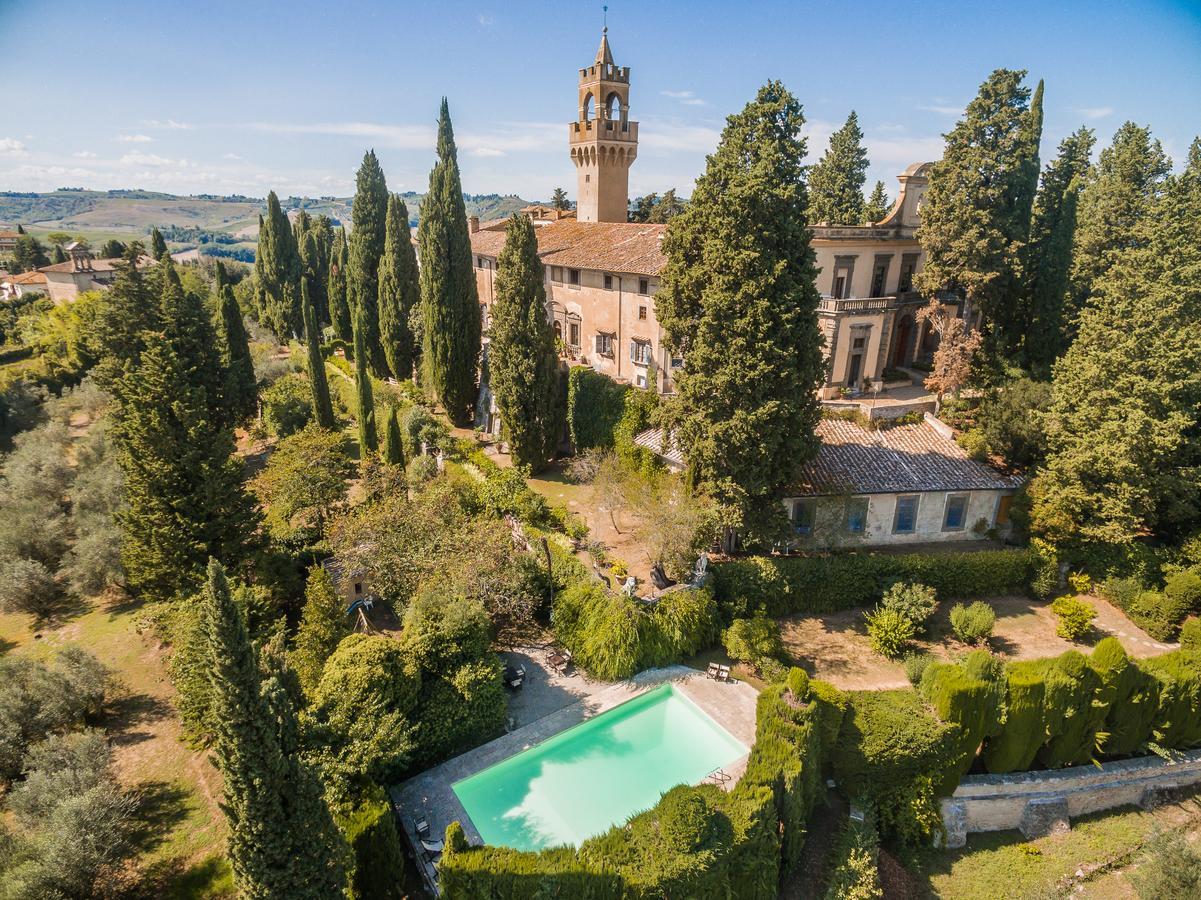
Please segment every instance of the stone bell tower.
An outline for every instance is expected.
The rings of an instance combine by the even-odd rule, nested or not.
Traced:
[[[605,27],[594,64],[580,70],[578,92],[578,118],[569,125],[570,154],[577,171],[577,220],[593,222],[626,222],[629,202],[628,171],[637,154],[638,123],[629,120],[629,67],[615,67]]]

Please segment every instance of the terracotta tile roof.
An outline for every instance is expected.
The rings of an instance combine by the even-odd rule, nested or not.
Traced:
[[[9,283],[14,284],[47,284],[47,277],[40,271],[31,271],[8,278]]]
[[[961,490],[993,490],[1017,488],[1023,483],[1020,477],[1003,474],[989,465],[971,459],[954,440],[941,434],[925,422],[886,427],[878,430],[865,429],[850,420],[822,419],[816,430],[823,443],[818,456],[803,468],[791,496],[815,496],[846,493],[861,494]]]
[[[0,231],[0,239],[6,239],[15,240],[21,236],[18,232],[12,231]]]
[[[815,430],[823,442],[818,456],[804,467],[796,483],[785,493],[792,497],[857,494],[1016,489],[1023,483],[1020,477],[1003,474],[989,465],[972,460],[953,439],[945,437],[925,422],[868,430],[850,421],[835,419],[822,419]],[[633,440],[636,445],[645,447],[675,465],[684,466],[683,454],[672,443],[664,447],[662,430],[652,429],[638,434]]]
[[[103,272],[114,271],[119,263],[124,262],[122,257],[106,259],[92,259],[90,271],[95,272]],[[55,273],[71,273],[76,271],[75,261],[69,260],[64,262],[42,267],[37,271]],[[139,268],[144,268],[154,264],[153,258],[144,254],[138,261]]]
[[[666,226],[640,223],[596,223],[563,219],[535,229],[543,265],[657,276],[667,262],[659,246]],[[486,230],[482,224],[480,231],[471,235],[473,254],[495,258],[504,246],[505,230]]]

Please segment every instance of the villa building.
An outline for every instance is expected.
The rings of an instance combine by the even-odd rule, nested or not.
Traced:
[[[616,66],[605,32],[592,65],[578,71],[576,119],[568,125],[568,151],[577,171],[577,208],[570,212],[537,205],[523,210],[534,222],[545,273],[548,313],[565,358],[574,364],[586,365],[619,381],[671,393],[673,372],[683,363],[665,350],[653,302],[666,261],[660,246],[667,226],[628,222],[628,173],[638,151],[638,123],[629,118],[630,68]],[[900,191],[892,210],[881,222],[858,226],[815,224],[813,234],[822,297],[818,312],[830,367],[820,395],[827,400],[881,381],[885,371],[931,358],[937,338],[915,321],[923,301],[911,288],[924,257],[916,236],[920,204],[927,186],[928,163],[916,163],[900,175]],[[473,218],[469,223],[477,287],[486,329],[493,300],[496,261],[504,244],[506,221],[481,222]]]
[[[16,249],[17,242],[21,236],[17,231],[0,230],[0,256],[6,257],[11,255]]]

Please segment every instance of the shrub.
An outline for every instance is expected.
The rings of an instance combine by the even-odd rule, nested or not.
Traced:
[[[899,657],[910,640],[914,638],[917,630],[913,621],[900,611],[882,606],[865,614],[864,619],[873,650],[877,653],[891,659]]]
[[[614,559],[610,561],[610,570],[615,577],[624,579],[628,574],[628,568],[625,562],[619,559]]]
[[[1030,582],[1031,591],[1037,598],[1051,598],[1060,588],[1060,566],[1057,550],[1051,543],[1039,538],[1032,538],[1030,544],[1030,550],[1034,558],[1033,571]]]
[[[976,601],[968,605],[956,604],[951,608],[950,619],[953,631],[960,640],[969,644],[981,643],[991,636],[995,625],[996,617],[995,611],[984,601]]]
[[[1201,572],[1196,569],[1189,569],[1168,576],[1165,580],[1163,591],[1175,610],[1182,610],[1184,614],[1195,612],[1201,612]]]
[[[1094,704],[1094,698],[1102,680],[1081,653],[1071,649],[1054,660],[1047,670],[1045,694],[1045,722],[1049,738],[1037,757],[1049,768],[1086,764],[1098,755],[1097,732],[1103,723],[1106,710]]]
[[[926,667],[921,684],[921,692],[943,721],[956,725],[947,749],[949,756],[947,768],[937,779],[940,793],[950,794],[971,765],[977,749],[986,735],[1000,719],[1001,697],[986,678],[996,677],[997,672],[989,670],[985,663],[990,658],[986,651],[976,651],[976,668],[984,671],[972,672],[967,665],[936,663]]]
[[[937,602],[935,591],[931,588],[921,584],[899,582],[885,591],[880,606],[886,609],[892,609],[900,613],[912,622],[919,631],[923,630],[925,624],[936,608]]]
[[[302,430],[313,419],[312,398],[311,389],[306,378],[300,374],[292,373],[281,378],[262,392],[261,396],[263,420],[271,434],[279,438],[283,438]]]
[[[1062,638],[1075,642],[1092,630],[1092,622],[1097,614],[1093,606],[1079,597],[1065,595],[1054,600],[1050,608],[1057,618],[1056,633]]]
[[[571,367],[568,378],[567,421],[572,444],[577,452],[592,448],[614,446],[614,432],[625,411],[625,397],[631,388],[585,366]]]
[[[998,735],[987,742],[982,755],[987,771],[998,774],[1028,769],[1045,738],[1045,672],[1049,665],[1049,659],[1009,663],[1006,672],[1006,717]]]
[[[750,663],[758,668],[763,661],[770,659],[777,659],[783,653],[783,646],[777,624],[760,610],[751,618],[736,619],[722,634],[722,641],[728,654],[734,659]]]
[[[874,823],[870,816],[862,823],[848,821],[838,836],[831,854],[834,865],[825,896],[829,900],[877,900],[884,896],[879,876],[878,865],[879,839]]]
[[[791,667],[788,671],[785,683],[788,691],[794,701],[798,703],[804,702],[808,699],[810,679],[808,674],[805,670],[798,667]]]
[[[1182,648],[1186,650],[1195,651],[1201,651],[1201,618],[1191,617],[1184,622],[1182,627],[1179,640]]]
[[[476,456],[491,464],[489,468],[482,471],[485,477],[480,494],[486,508],[499,516],[512,515],[522,522],[541,526],[550,523],[550,510],[546,499],[527,485],[529,470],[519,468],[498,468],[477,451],[473,456],[472,462],[477,464]]]
[[[404,889],[404,856],[391,807],[384,790],[374,785],[367,793],[365,798],[349,816],[338,823],[350,848],[353,864],[349,880],[349,894],[352,900],[400,900],[406,896]]]
[[[1145,591],[1138,596],[1128,612],[1133,621],[1153,638],[1163,641],[1170,640],[1175,636],[1179,622],[1187,613],[1187,609],[1182,607],[1165,593],[1158,591]]]
[[[986,461],[989,457],[989,447],[985,435],[979,430],[973,428],[958,434],[955,439],[957,444],[961,447],[968,456],[977,461]]]
[[[1091,592],[1093,588],[1093,583],[1091,578],[1087,572],[1073,572],[1068,575],[1067,580],[1073,591],[1077,594],[1087,594]]]
[[[0,565],[0,611],[28,613],[40,619],[50,616],[58,602],[59,588],[54,576],[41,561],[24,558],[14,558]]]
[[[424,406],[415,404],[406,411],[400,424],[406,457],[410,459],[420,456],[423,442],[431,453],[436,449],[450,450],[450,431],[445,422],[435,416]]]
[[[1102,596],[1120,609],[1129,612],[1137,599],[1146,589],[1145,584],[1138,577],[1110,577],[1101,582],[1098,589]]]

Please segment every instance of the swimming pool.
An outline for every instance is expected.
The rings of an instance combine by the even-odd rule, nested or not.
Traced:
[[[715,769],[732,763],[749,751],[669,683],[646,693],[452,785],[452,789],[486,843],[526,850],[562,845],[576,845],[658,802],[661,793],[678,784],[699,782]]]

